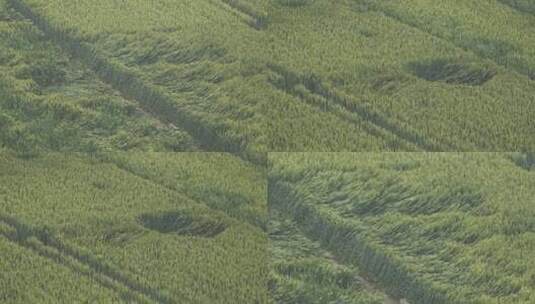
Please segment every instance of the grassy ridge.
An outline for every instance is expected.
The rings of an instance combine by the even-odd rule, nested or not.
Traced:
[[[520,14],[516,11],[506,9],[505,4],[524,10],[529,10],[527,3],[522,1],[487,1],[483,3],[476,1],[446,1],[437,6],[430,1],[422,0],[416,0],[407,5],[400,5],[383,1],[374,2],[366,1],[359,2],[374,10],[382,11],[389,16],[409,25],[446,40],[462,48],[469,50],[482,57],[491,59],[501,65],[525,75],[531,79],[535,77],[534,71],[535,65],[533,47],[533,34],[531,30],[535,20],[532,16]],[[433,10],[433,15],[427,13]],[[464,35],[457,35],[460,31]]]
[[[385,295],[375,290],[369,290],[362,278],[358,276],[359,270],[355,265],[343,264],[336,260],[332,253],[325,250],[319,243],[308,238],[299,229],[291,217],[275,209],[271,204],[270,215],[270,225],[269,234],[270,238],[271,268],[270,290],[276,303],[333,303],[338,302],[358,304],[378,304],[383,303]]]
[[[530,257],[534,243],[531,205],[533,193],[533,174],[514,162],[509,155],[480,153],[460,154],[451,153],[339,154],[273,154],[270,158],[273,168],[270,174],[270,203],[291,213],[299,224],[309,233],[320,239],[325,246],[356,262],[387,286],[392,293],[405,297],[412,303],[528,303],[533,301],[532,279],[534,266]]]

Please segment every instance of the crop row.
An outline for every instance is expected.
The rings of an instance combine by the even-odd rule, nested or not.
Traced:
[[[309,76],[302,76],[285,69],[279,66],[273,66],[271,70],[279,75],[278,79],[273,80],[274,86],[293,95],[298,96],[306,102],[318,104],[319,107],[333,113],[340,113],[340,118],[355,122],[372,135],[378,138],[378,141],[383,141],[387,143],[387,149],[392,151],[401,150],[419,149],[431,151],[436,150],[448,150],[452,148],[444,146],[420,135],[415,132],[407,125],[401,126],[386,119],[378,113],[367,107],[349,100],[349,96],[343,97],[324,85],[321,80],[313,75]],[[336,111],[338,107],[342,107],[341,111]]]
[[[1,302],[18,303],[38,302],[45,303],[54,303],[59,298],[68,298],[72,301],[88,301],[93,300],[101,302],[112,301],[117,302],[121,301],[120,295],[114,292],[112,288],[107,288],[100,284],[95,276],[91,276],[87,269],[80,269],[80,273],[76,273],[63,264],[59,264],[47,256],[56,254],[53,249],[39,250],[39,242],[35,239],[29,239],[27,248],[5,238],[4,233],[13,233],[11,227],[0,224],[0,263],[3,270],[0,274],[0,284],[2,291],[0,298]],[[45,286],[42,290],[39,286]]]

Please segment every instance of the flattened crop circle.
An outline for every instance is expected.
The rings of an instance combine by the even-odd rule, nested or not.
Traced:
[[[228,227],[225,223],[207,216],[198,216],[190,214],[186,212],[172,211],[167,212],[151,213],[146,213],[139,216],[138,220],[145,228],[163,233],[167,233],[190,236],[201,237],[214,237],[223,232]]]

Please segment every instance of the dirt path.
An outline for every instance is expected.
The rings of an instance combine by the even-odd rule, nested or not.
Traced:
[[[411,304],[404,299],[399,299],[394,297],[390,295],[378,285],[365,277],[357,273],[357,279],[361,282],[364,289],[370,292],[375,293],[379,293],[384,295],[384,304]],[[341,265],[343,265],[329,250],[327,257],[334,263]]]
[[[398,299],[391,296],[387,294],[387,293],[374,283],[365,278],[361,276],[357,276],[362,283],[365,289],[371,292],[378,292],[384,294],[385,298],[384,300],[384,304],[409,304],[409,303],[402,299]]]

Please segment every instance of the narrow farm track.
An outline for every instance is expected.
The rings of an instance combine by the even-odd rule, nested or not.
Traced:
[[[265,154],[246,149],[243,143],[224,135],[222,130],[216,130],[207,126],[199,118],[182,108],[167,94],[161,90],[139,79],[133,72],[101,55],[89,44],[76,38],[68,31],[64,31],[56,27],[47,21],[45,17],[39,15],[29,6],[21,0],[8,0],[9,5],[30,21],[46,35],[46,37],[58,45],[73,57],[79,60],[95,72],[102,81],[109,84],[126,98],[136,102],[141,108],[155,116],[163,123],[175,126],[190,134],[199,144],[201,150],[233,153],[245,160],[257,164],[264,164],[266,158]]]
[[[270,180],[269,184],[268,201],[271,208],[275,208],[292,216],[305,235],[314,236],[326,250],[332,252],[337,251],[336,258],[354,261],[358,264],[365,274],[384,285],[385,294],[396,295],[386,299],[385,304],[407,303],[407,299],[412,303],[424,303],[443,304],[450,303],[443,291],[437,289],[433,286],[426,284],[407,269],[398,263],[391,257],[378,250],[375,245],[368,242],[360,236],[349,229],[338,230],[337,226],[351,227],[348,223],[340,223],[338,219],[328,213],[298,201],[291,186],[286,182]],[[336,243],[348,244],[344,248],[334,247]],[[419,297],[423,292],[424,298]],[[398,296],[404,300],[397,300]]]
[[[391,19],[399,23],[412,28],[418,31],[428,35],[436,39],[440,40],[449,44],[459,49],[472,54],[482,59],[490,60],[496,64],[510,71],[516,72],[529,78],[533,80],[531,76],[522,71],[518,69],[513,68],[502,63],[490,56],[484,56],[472,49],[459,43],[435,33],[429,29],[424,28],[420,26],[415,22],[411,22],[407,20],[401,16],[387,9],[381,8],[379,4],[371,3],[367,0],[363,2],[370,10],[380,13],[386,17]],[[521,11],[514,9],[520,13],[526,13]],[[357,3],[361,3],[361,0],[357,0]],[[505,2],[501,4],[506,5]]]
[[[108,277],[97,274],[86,268],[70,258],[63,256],[62,254],[51,248],[46,246],[40,242],[36,241],[29,242],[25,241],[20,241],[15,237],[0,232],[1,235],[5,236],[7,240],[12,242],[15,246],[19,246],[28,250],[42,257],[50,260],[69,269],[75,273],[82,274],[89,277],[100,285],[120,295],[121,299],[127,302],[133,301],[137,303],[154,303],[154,302],[145,298],[144,296],[132,291],[126,291],[121,288],[120,284]]]
[[[380,138],[384,140],[389,139],[384,132],[385,131],[372,124],[362,123],[364,122],[361,116],[357,113],[348,112],[345,108],[336,104],[328,102],[318,103],[316,99],[306,97],[294,90],[282,87],[275,83],[273,83],[273,87],[297,98],[301,102],[305,103],[313,107],[317,110],[335,115],[340,119],[349,123],[363,128],[365,132],[376,138]],[[420,148],[414,147],[409,142],[404,142],[403,147],[409,150],[421,150]],[[311,94],[313,92],[307,91]]]
[[[363,276],[358,276],[359,279],[362,283],[365,289],[371,292],[376,292],[378,291],[385,294],[384,304],[411,304],[404,300],[405,299],[400,299],[390,295],[386,293],[383,288],[379,286],[375,283],[371,281]]]
[[[264,16],[256,11],[245,4],[240,1],[242,0],[214,0],[230,9],[230,10],[243,19],[246,24],[256,30],[262,30],[266,25],[265,20],[266,16]]]
[[[124,95],[123,93],[107,83],[103,82],[100,79],[95,81],[99,81],[108,87],[109,87],[111,94],[120,96],[122,100],[129,105],[135,108],[137,112],[146,117],[149,117],[156,122],[156,127],[163,129],[172,129],[179,130],[186,133],[191,137],[192,141],[192,149],[195,150],[200,149],[201,143],[188,132],[185,130],[181,129],[176,126],[171,122],[162,119],[162,117],[153,111],[153,109],[145,107],[141,104],[135,99],[130,96]],[[82,65],[84,63],[75,58],[71,58],[72,61]]]
[[[366,132],[374,136],[388,140],[394,138],[401,140],[404,143],[396,150],[410,149],[408,150],[437,151],[451,151],[460,149],[452,143],[435,143],[419,134],[415,131],[402,128],[397,124],[384,117],[379,113],[370,110],[363,106],[346,101],[343,97],[329,89],[319,80],[315,79],[310,81],[305,81],[295,73],[279,66],[273,65],[269,67],[271,71],[284,80],[282,84],[272,80],[272,85],[276,88],[296,97],[300,100],[323,111],[334,113],[343,120],[355,123],[365,128]],[[320,97],[326,101],[320,104],[305,97],[302,93],[297,91],[292,84],[297,81],[310,93]]]
[[[254,22],[254,20],[252,17],[233,7],[224,1],[222,0],[210,0],[210,3],[218,7],[219,8],[224,10],[237,17],[241,19],[242,22],[247,25],[251,27]]]
[[[378,293],[384,296],[384,304],[410,304],[406,302],[402,302],[402,300],[388,294],[385,289],[380,286],[376,283],[366,277],[361,273],[355,273],[355,278],[361,283],[363,288],[367,291],[373,293]],[[330,250],[321,244],[320,243],[322,251],[326,253],[326,257],[330,260],[330,262],[336,265],[346,265],[335,252]],[[313,235],[309,235],[302,229],[298,228],[301,235],[312,243],[315,239]],[[279,212],[284,211],[276,206],[273,206],[273,210],[277,210]]]
[[[5,229],[0,229],[0,234],[10,241],[54,262],[62,265],[70,269],[76,273],[80,273],[93,279],[103,286],[119,294],[126,302],[149,303],[176,303],[170,298],[162,294],[157,290],[149,287],[143,286],[131,279],[132,275],[126,274],[123,270],[119,270],[108,264],[103,263],[93,256],[61,242],[47,231],[38,229],[27,225],[12,217],[6,215],[0,214],[0,225],[6,226],[10,231],[2,231]]]
[[[145,107],[137,100],[128,95],[124,95],[123,93],[107,83],[104,82],[104,84],[109,85],[113,93],[119,95],[126,102],[131,105],[141,114],[151,118],[152,119],[157,122],[157,126],[164,129],[177,129],[190,135],[193,141],[193,149],[200,149],[202,144],[194,137],[188,131],[181,129],[176,126],[171,122],[162,119],[162,117],[153,111],[153,109]],[[82,64],[84,64],[77,59],[73,58],[72,60]]]
[[[350,112],[343,106],[331,102],[325,99],[326,102],[318,102],[318,99],[304,97],[301,91],[299,92],[292,88],[287,87],[276,82],[272,81],[271,83],[274,88],[295,97],[300,101],[309,105],[320,111],[330,113],[335,115],[342,120],[363,128],[365,132],[375,137],[387,140],[388,138],[382,129],[381,130],[377,125],[365,123],[360,112],[354,113]],[[411,144],[405,142],[404,148],[412,149]],[[321,98],[320,100],[325,98],[320,95],[313,95]],[[307,89],[307,93],[312,94],[314,93]],[[414,149],[419,151],[419,148]],[[278,75],[283,76],[277,73]]]

